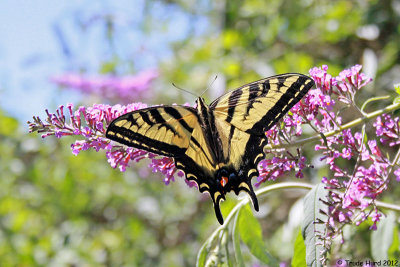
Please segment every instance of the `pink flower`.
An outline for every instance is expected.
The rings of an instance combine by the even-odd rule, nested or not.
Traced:
[[[327,65],[323,65],[322,68],[316,67],[310,69],[309,73],[311,77],[312,77],[316,84],[316,87],[319,88],[325,92],[330,93],[334,85],[335,87],[337,83],[336,79],[329,74],[327,73],[328,67]]]
[[[372,221],[374,222],[373,225],[369,228],[372,230],[376,230],[377,228],[377,224],[376,226],[377,222],[381,221],[380,220],[381,215],[382,216],[381,212],[380,214],[376,209],[372,217]]]
[[[381,116],[378,116],[376,120],[373,125],[376,129],[376,135],[381,137],[380,140],[382,144],[389,144],[389,146],[394,146],[400,144],[400,137],[399,118],[397,117],[393,119],[390,114],[385,114]]]
[[[352,155],[352,151],[348,148],[343,148],[342,153],[342,157],[346,159],[351,159]]]
[[[150,96],[149,89],[152,81],[159,75],[157,70],[152,69],[141,72],[135,75],[129,75],[120,77],[108,75],[109,76],[90,76],[78,73],[68,73],[52,77],[51,81],[60,86],[73,89],[78,90],[86,94],[94,94],[98,96],[101,96],[105,99],[123,103],[126,104],[135,99],[142,99]]]
[[[396,181],[400,182],[400,168],[397,168],[394,172],[395,178],[396,176]]]

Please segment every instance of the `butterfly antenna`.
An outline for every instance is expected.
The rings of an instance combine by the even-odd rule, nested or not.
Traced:
[[[201,94],[200,97],[202,97],[206,91],[209,91],[207,90],[211,87],[218,77],[218,75],[216,75],[214,79],[207,87]]]
[[[176,88],[192,95],[196,97],[197,99],[198,96],[192,92],[189,91],[179,87],[174,83],[171,84]]]

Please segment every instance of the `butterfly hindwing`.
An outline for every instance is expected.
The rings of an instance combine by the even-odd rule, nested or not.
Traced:
[[[215,178],[215,169],[204,168],[206,166],[201,166],[190,157],[185,156],[183,157],[178,157],[174,159],[177,168],[181,170],[185,173],[186,179],[196,182],[197,185],[200,192],[208,192],[213,202],[215,213],[218,220],[222,225],[223,219],[219,206],[220,201],[225,199],[225,195],[220,193],[219,186]]]

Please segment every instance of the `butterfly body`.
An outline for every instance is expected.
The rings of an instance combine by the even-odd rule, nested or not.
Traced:
[[[196,100],[196,108],[181,106],[157,106],[135,111],[121,116],[112,122],[107,130],[106,137],[126,145],[173,158],[176,167],[184,172],[187,179],[196,182],[200,192],[209,192],[214,204],[214,208],[218,220],[222,225],[223,219],[219,206],[220,200],[225,200],[225,195],[232,190],[237,194],[241,191],[247,192],[252,200],[254,208],[258,211],[258,202],[251,184],[251,179],[258,176],[257,164],[265,157],[263,149],[267,142],[265,131],[271,128],[294,104],[298,102],[313,85],[312,79],[301,74],[283,74],[257,81],[243,86],[222,96],[214,101],[208,106],[201,97]]]

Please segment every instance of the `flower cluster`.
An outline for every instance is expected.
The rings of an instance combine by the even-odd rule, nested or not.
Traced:
[[[387,114],[377,117],[373,125],[376,130],[376,137],[368,136],[364,125],[361,131],[355,131],[349,128],[343,129],[343,110],[348,109],[352,111],[346,115],[347,119],[363,117],[365,113],[358,108],[354,100],[356,94],[361,88],[373,80],[360,72],[361,66],[357,65],[342,71],[336,78],[327,73],[327,65],[320,68],[315,67],[310,70],[310,75],[316,83],[316,89],[310,90],[303,100],[294,106],[285,118],[283,125],[277,125],[265,133],[269,140],[266,159],[262,160],[259,166],[259,175],[257,185],[267,180],[274,180],[294,170],[296,177],[304,177],[303,171],[305,167],[309,166],[301,148],[297,148],[295,154],[290,153],[290,147],[307,143],[307,139],[299,140],[293,139],[302,134],[302,125],[307,124],[316,134],[321,136],[320,142],[315,145],[315,150],[321,154],[320,160],[325,162],[330,170],[330,177],[323,177],[322,181],[330,191],[329,200],[329,213],[328,228],[332,231],[328,235],[332,237],[341,233],[340,226],[344,223],[356,222],[358,224],[370,217],[374,222],[370,229],[376,229],[376,223],[380,220],[381,214],[376,206],[375,201],[380,194],[386,190],[391,173],[400,181],[400,170],[396,165],[398,158],[391,161],[386,154],[381,151],[380,145],[394,146],[400,144],[400,132],[399,119]],[[336,108],[338,100],[341,104],[340,108]],[[380,136],[380,144],[375,140]]]
[[[352,222],[360,223],[373,214],[373,225],[370,229],[376,229],[376,224],[381,216],[375,204],[375,200],[382,192],[386,190],[389,177],[394,166],[381,150],[373,136],[367,136],[364,126],[360,132],[349,129],[341,129],[342,119],[339,115],[340,111],[332,112],[325,110],[319,112],[323,117],[322,121],[316,118],[313,122],[320,133],[326,133],[335,132],[335,134],[321,138],[321,143],[314,146],[315,150],[323,154],[320,160],[325,160],[331,171],[331,178],[323,177],[322,181],[330,191],[329,220],[330,229],[340,234],[341,232],[339,225]],[[319,83],[330,96],[336,95],[339,100],[360,117],[364,114],[356,105],[354,101],[355,94],[364,86],[372,80],[360,72],[362,66],[358,65],[343,71],[334,79],[330,78],[330,87],[325,83]],[[390,115],[383,115],[387,120],[387,125],[382,124],[382,120],[379,116],[374,124],[377,136],[384,136],[381,140],[382,145],[385,145],[384,139],[392,145],[396,144],[398,122],[389,119]],[[345,160],[355,160],[355,165],[349,168]]]
[[[125,171],[131,161],[139,161],[145,158],[151,158],[150,168],[155,172],[161,172],[165,177],[166,184],[174,180],[174,175],[177,171],[171,158],[158,156],[143,150],[128,148],[110,141],[105,136],[107,126],[116,118],[126,113],[147,107],[147,105],[142,103],[135,103],[124,106],[120,105],[113,106],[98,104],[86,108],[82,106],[75,110],[72,104],[68,104],[66,107],[60,106],[55,113],[51,113],[46,109],[47,118],[44,122],[38,117],[33,117],[33,122],[28,122],[30,130],[30,132],[35,132],[42,133],[42,138],[53,136],[60,138],[64,136],[72,136],[83,138],[71,144],[72,153],[77,156],[81,151],[90,149],[91,148],[97,151],[105,150],[109,164],[114,168],[119,167],[120,171]],[[183,176],[181,172],[177,172],[179,176]]]
[[[74,73],[68,73],[51,77],[51,81],[60,86],[77,90],[87,94],[93,94],[97,96],[101,96],[105,99],[109,100],[113,100],[120,103],[126,104],[133,99],[143,99],[149,96],[149,90],[151,83],[158,75],[158,71],[151,69],[140,72],[135,75],[130,75],[121,77],[113,76],[86,76],[82,74]]]

